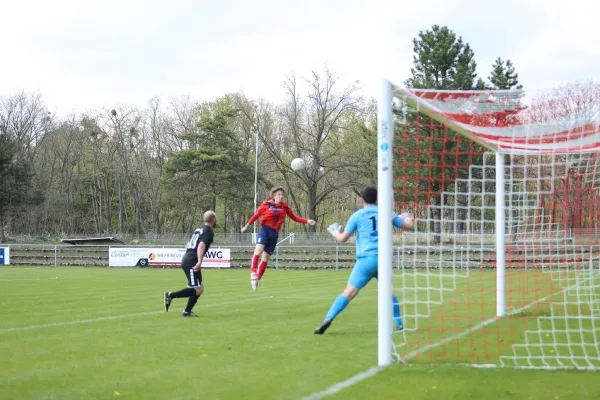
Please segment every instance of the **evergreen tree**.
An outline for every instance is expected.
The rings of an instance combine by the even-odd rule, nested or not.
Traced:
[[[248,165],[242,153],[242,143],[231,125],[238,111],[231,106],[230,99],[226,97],[200,107],[201,116],[196,132],[187,132],[181,136],[187,143],[187,147],[177,152],[171,153],[165,167],[165,184],[170,193],[170,200],[184,214],[216,209],[218,200],[225,204],[232,204],[239,208],[247,208],[251,201],[250,195],[254,179],[253,167]]]
[[[474,53],[469,44],[463,43],[462,37],[457,37],[455,33],[447,27],[441,27],[435,24],[431,30],[421,31],[413,41],[413,49],[415,54],[413,56],[414,66],[411,70],[412,77],[405,81],[405,86],[413,88],[440,89],[451,89],[472,90],[477,75],[475,71],[477,65],[474,59]]]
[[[478,78],[478,79],[475,85],[475,90],[484,90],[489,89],[488,84],[487,86],[485,82],[482,78]]]
[[[443,127],[425,114],[421,114],[417,125],[415,111],[405,108],[398,120],[404,122],[403,126],[397,126],[397,130],[405,134],[396,140],[395,147],[408,150],[400,154],[399,164],[405,165],[403,171],[397,171],[395,175],[407,177],[404,181],[395,181],[396,190],[405,197],[398,200],[402,203],[412,204],[415,209],[422,210],[420,217],[428,217],[430,221],[430,231],[439,233],[434,238],[434,242],[441,242],[441,216],[442,193],[453,190],[456,178],[468,176],[468,168],[454,168],[453,166],[465,166],[481,162],[481,156],[476,155],[484,149],[468,140],[459,137],[455,131]],[[474,52],[470,46],[448,28],[434,25],[431,30],[421,31],[413,41],[414,57],[414,66],[411,70],[412,76],[404,82],[409,88],[448,90],[483,90],[487,88],[483,79],[477,78]],[[450,218],[464,219],[465,215],[445,217]],[[447,203],[449,196],[443,196],[443,201]]]
[[[518,74],[516,72],[511,60],[507,60],[506,63],[500,58],[498,58],[493,66],[491,74],[488,79],[493,89],[502,89],[506,90],[511,89],[521,89],[524,87],[519,84],[518,78]]]

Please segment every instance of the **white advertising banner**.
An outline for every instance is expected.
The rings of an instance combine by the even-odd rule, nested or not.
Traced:
[[[182,258],[185,253],[185,249],[177,248],[143,248],[121,247],[111,247],[109,250],[109,267],[116,267],[179,266]],[[204,258],[202,264],[202,268],[230,268],[231,264],[230,249],[218,249],[209,249]]]
[[[0,247],[0,265],[9,265],[10,263],[10,248],[6,247]]]

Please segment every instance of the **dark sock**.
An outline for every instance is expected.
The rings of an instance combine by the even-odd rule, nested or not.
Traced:
[[[170,298],[180,298],[189,297],[193,295],[196,295],[196,290],[193,288],[186,288],[179,291],[170,293]]]
[[[194,295],[190,296],[189,296],[187,305],[185,309],[185,312],[190,313],[197,302],[200,296],[197,296],[194,292]]]

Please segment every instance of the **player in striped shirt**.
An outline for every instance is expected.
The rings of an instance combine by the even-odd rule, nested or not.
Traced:
[[[275,249],[277,242],[279,231],[287,215],[294,221],[299,223],[308,224],[312,226],[316,225],[316,221],[295,215],[288,204],[284,202],[285,192],[282,187],[278,187],[271,190],[271,199],[265,201],[260,205],[255,213],[241,230],[241,232],[245,232],[254,222],[260,218],[260,227],[258,232],[255,250],[251,262],[251,287],[255,292],[259,282],[266,270],[269,258]],[[257,262],[261,258],[260,264]]]

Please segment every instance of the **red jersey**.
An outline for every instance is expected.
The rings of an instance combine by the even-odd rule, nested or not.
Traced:
[[[309,220],[295,215],[287,203],[283,202],[279,204],[272,200],[266,200],[258,208],[255,214],[248,220],[248,225],[250,225],[256,221],[261,216],[260,224],[272,228],[278,233],[285,219],[288,215],[293,221],[306,224]]]

